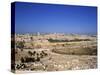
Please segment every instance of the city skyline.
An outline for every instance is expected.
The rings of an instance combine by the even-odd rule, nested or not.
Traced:
[[[61,33],[85,33],[96,34],[97,32],[97,7],[85,6],[68,5],[51,4],[34,3],[17,2],[16,4],[15,2],[15,32],[18,33],[31,33],[38,32],[43,33],[41,32],[46,33],[50,33],[48,32],[52,33],[56,32]]]

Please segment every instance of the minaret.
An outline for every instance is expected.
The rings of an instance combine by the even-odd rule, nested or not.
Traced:
[[[37,36],[41,35],[39,34],[41,33],[37,32]]]

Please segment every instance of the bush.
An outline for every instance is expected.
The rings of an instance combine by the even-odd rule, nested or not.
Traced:
[[[21,49],[22,52],[24,47],[25,41],[21,41],[16,43],[16,47]]]
[[[25,57],[25,62],[35,62],[35,58],[33,58],[27,57],[26,59]]]

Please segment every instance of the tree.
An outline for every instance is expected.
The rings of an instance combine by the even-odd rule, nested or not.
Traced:
[[[34,54],[30,51],[28,51],[28,54],[31,56]]]
[[[32,36],[30,37],[31,41],[33,41],[33,37]]]
[[[40,58],[38,56],[36,61],[40,61]]]
[[[21,60],[22,64],[24,62],[24,58],[22,56]]]
[[[18,44],[18,46],[21,50],[22,52],[24,47],[25,42],[26,41],[20,41]]]
[[[34,43],[32,41],[31,45],[34,50]]]

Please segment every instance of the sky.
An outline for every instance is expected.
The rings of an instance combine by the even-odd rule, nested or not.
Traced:
[[[36,32],[45,33],[51,32],[49,33],[56,33],[54,32],[59,33],[89,33],[93,34],[97,33],[97,7],[84,6],[68,5],[49,4],[35,3],[18,2],[16,2],[15,5],[15,32],[18,33],[32,33]]]

